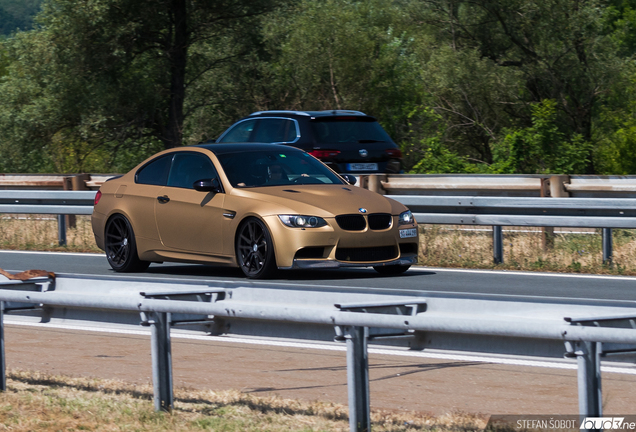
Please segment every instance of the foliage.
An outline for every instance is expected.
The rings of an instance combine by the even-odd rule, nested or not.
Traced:
[[[199,110],[193,118],[197,121],[189,123],[191,142],[216,137],[235,120],[254,111],[272,109],[313,110],[344,109],[362,110],[377,117],[391,135],[400,142],[407,127],[406,116],[420,98],[417,66],[410,55],[412,41],[407,32],[405,12],[397,3],[387,0],[354,1],[348,0],[330,0],[324,1],[304,0],[290,5],[264,17],[258,33],[252,35],[255,41],[248,55],[227,63],[199,84],[202,91],[213,89],[210,93],[217,101]]]
[[[508,131],[500,142],[494,146],[494,162],[490,169],[493,173],[513,174],[517,173],[528,174],[557,173],[574,174],[584,171],[586,165],[589,161],[588,156],[591,150],[591,145],[583,140],[582,136],[578,135],[568,138],[563,132],[558,129],[556,108],[557,104],[552,100],[545,100],[532,106],[532,125],[526,128]]]
[[[269,109],[358,109],[375,116],[404,151],[406,168],[415,172],[576,173],[630,174],[636,170],[636,128],[634,98],[636,94],[636,9],[629,0],[299,0],[218,0],[207,2],[168,0],[44,0],[33,30],[13,32],[0,45],[0,170],[17,172],[124,171],[159,149],[214,139],[233,122],[253,111]],[[40,1],[0,0],[0,12],[27,17]]]
[[[0,35],[9,35],[18,30],[29,30],[32,26],[32,21],[39,9],[42,0],[0,0]]]
[[[274,1],[220,0],[213,2],[182,2],[174,0],[157,0],[145,2],[129,2],[125,0],[46,0],[37,19],[39,29],[20,33],[6,42],[10,59],[9,73],[0,85],[0,93],[7,95],[0,103],[0,129],[4,132],[0,148],[11,155],[2,162],[2,168],[27,172],[49,170],[59,171],[116,170],[129,168],[138,162],[137,156],[147,156],[162,148],[181,144],[183,124],[186,114],[183,109],[187,87],[207,72],[220,57],[231,55],[224,50],[210,52],[212,61],[200,61],[195,51],[189,55],[187,50],[198,43],[227,40],[227,35],[242,32],[252,18],[272,8]]]

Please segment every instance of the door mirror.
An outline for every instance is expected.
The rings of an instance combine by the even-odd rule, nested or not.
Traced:
[[[202,192],[206,192],[221,193],[222,189],[218,178],[208,179],[198,180],[193,183],[193,188],[198,191]]]
[[[357,183],[357,179],[354,175],[346,174],[342,175],[342,176],[349,184],[354,185]]]

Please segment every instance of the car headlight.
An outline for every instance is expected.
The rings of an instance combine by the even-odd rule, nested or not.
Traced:
[[[314,216],[296,215],[279,215],[280,220],[288,227],[297,228],[316,228],[321,227],[327,225],[327,222],[323,218]]]
[[[414,218],[412,213],[410,210],[406,210],[408,211],[402,212],[399,216],[399,225],[403,225],[412,224],[414,223]]]

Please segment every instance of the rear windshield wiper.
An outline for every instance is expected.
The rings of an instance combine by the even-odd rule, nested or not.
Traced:
[[[358,140],[358,143],[374,143],[385,142],[387,141],[382,140],[364,139],[360,140]]]

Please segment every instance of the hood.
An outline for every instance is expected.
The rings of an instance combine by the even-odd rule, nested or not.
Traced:
[[[282,212],[289,210],[290,214],[302,214],[324,217],[331,217],[344,214],[361,214],[360,209],[366,209],[366,214],[377,213],[388,213],[396,215],[406,210],[405,206],[398,202],[371,191],[354,186],[346,185],[298,185],[296,186],[278,186],[244,189],[234,189],[233,195],[238,195],[272,204],[271,214],[283,214]]]

